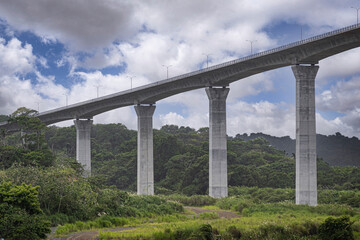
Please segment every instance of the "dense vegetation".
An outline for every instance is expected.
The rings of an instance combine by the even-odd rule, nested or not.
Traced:
[[[208,190],[208,128],[202,128],[197,131],[188,127],[180,127],[172,125],[167,125],[158,130],[154,130],[154,167],[156,193],[168,194],[177,192],[188,195],[199,194],[206,194]],[[281,188],[294,188],[295,178],[295,162],[294,158],[273,147],[263,137],[245,141],[238,136],[233,138],[228,138],[228,178],[230,186],[251,186]],[[120,189],[132,191],[136,191],[136,131],[128,130],[123,124],[113,124],[103,125],[99,124],[92,127],[92,165],[93,173],[104,180],[105,185],[114,185]],[[319,157],[318,162],[318,183],[320,188],[341,189],[355,189],[360,187],[360,169],[355,167],[332,167]],[[75,157],[75,144],[76,134],[74,126],[64,128],[50,127],[46,132],[46,140],[55,152],[64,152],[70,157]],[[353,161],[359,161],[357,156]],[[344,136],[338,136],[341,140]],[[341,157],[338,162],[342,161]]]
[[[359,220],[358,210],[360,203],[360,169],[353,167],[332,167],[320,158],[318,160],[319,203],[324,204],[315,208],[294,205],[295,159],[284,152],[273,147],[263,137],[246,141],[238,137],[228,138],[228,160],[229,198],[217,200],[206,195],[208,190],[208,128],[195,129],[170,125],[164,126],[159,130],[154,130],[155,192],[160,196],[140,196],[130,193],[136,190],[136,131],[128,130],[123,124],[94,125],[92,129],[92,177],[86,178],[82,177],[82,168],[75,160],[75,144],[76,134],[74,126],[62,128],[54,127],[46,127],[34,117],[34,111],[22,108],[6,118],[9,121],[18,124],[23,130],[15,133],[1,132],[0,161],[0,210],[2,218],[0,229],[10,229],[5,239],[23,239],[23,237],[9,235],[17,232],[6,227],[17,219],[28,219],[19,223],[19,234],[27,229],[37,229],[31,239],[43,238],[48,230],[49,222],[53,225],[64,224],[58,230],[59,235],[79,230],[128,225],[161,224],[157,231],[144,234],[151,239],[177,239],[175,236],[197,239],[220,236],[224,239],[234,239],[240,234],[243,239],[251,239],[258,236],[269,238],[276,236],[288,237],[294,234],[299,237],[321,236],[320,232],[336,224],[360,232],[359,223],[345,217],[324,221],[329,216],[351,215],[355,221]],[[224,223],[217,215],[208,213],[199,216],[195,219],[176,214],[183,212],[182,204],[196,206],[213,205],[213,208],[231,210],[243,215],[244,219]],[[30,204],[22,201],[23,195],[14,193],[28,192],[27,200]],[[112,239],[111,233],[101,233],[102,239]],[[169,224],[165,222],[176,222],[179,227]],[[280,215],[282,219],[270,220]],[[139,234],[134,234],[134,239],[138,239]],[[269,226],[262,221],[272,222]],[[252,227],[245,229],[243,224]]]
[[[325,136],[326,135],[317,134],[316,142],[317,146],[317,154],[326,162],[332,166],[353,166],[360,167],[360,161],[358,156],[360,155],[360,140],[356,137],[350,138],[342,135],[338,132],[333,135]],[[263,138],[268,141],[271,145],[280,150],[285,151],[287,155],[292,156],[295,152],[295,141],[289,137],[276,137],[268,135],[261,133],[253,133],[249,135],[245,133],[246,134],[237,134],[235,138],[239,138],[247,141],[258,138]]]

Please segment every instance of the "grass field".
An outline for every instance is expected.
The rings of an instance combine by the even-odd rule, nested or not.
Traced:
[[[158,216],[151,218],[129,218],[103,217],[95,221],[83,222],[77,222],[73,224],[67,224],[58,228],[57,232],[58,236],[63,236],[71,232],[78,231],[83,231],[89,229],[97,229],[99,232],[99,239],[160,239],[164,240],[169,239],[328,239],[320,237],[320,226],[330,217],[338,219],[345,215],[350,217],[349,225],[351,225],[353,234],[353,238],[337,238],[340,239],[360,239],[360,209],[350,207],[346,205],[330,204],[321,204],[316,207],[303,206],[297,205],[289,201],[274,203],[256,203],[248,202],[241,198],[233,197],[217,200],[216,205],[204,206],[203,209],[209,210],[214,212],[206,212],[198,214],[187,210],[183,213],[170,215]],[[230,219],[220,218],[216,211],[218,211],[225,208],[237,213],[240,217]],[[118,232],[105,231],[104,228],[120,227],[133,227],[133,228]],[[206,232],[214,238],[201,238]]]

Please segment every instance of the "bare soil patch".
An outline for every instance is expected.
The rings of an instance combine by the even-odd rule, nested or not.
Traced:
[[[240,216],[235,213],[229,211],[217,210],[209,210],[198,207],[187,207],[189,206],[185,207],[184,208],[194,212],[195,214],[199,215],[200,213],[207,212],[214,212],[218,213],[219,217],[222,218],[232,219],[233,218],[240,218]]]

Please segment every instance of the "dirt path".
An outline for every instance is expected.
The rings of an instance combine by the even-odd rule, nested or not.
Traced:
[[[232,219],[233,218],[240,218],[240,216],[235,213],[227,211],[219,210],[209,210],[198,207],[184,207],[184,208],[194,212],[194,213],[198,215],[199,214],[205,212],[214,212],[218,213],[219,217],[222,218]]]
[[[98,236],[99,232],[97,231],[88,231],[84,232],[80,232],[74,233],[66,237],[56,238],[52,238],[49,240],[94,240],[98,239]],[[193,212],[197,215],[204,212],[214,212],[218,213],[219,217],[222,218],[232,219],[233,218],[240,218],[240,216],[235,213],[227,211],[219,210],[209,210],[198,207],[183,207]],[[134,227],[123,227],[125,228],[120,228],[102,229],[102,231],[107,231],[118,232],[126,230],[136,228]]]
[[[85,232],[80,232],[74,233],[66,237],[56,238],[50,238],[50,240],[94,240],[98,239],[99,232],[97,231],[87,231]],[[125,227],[123,228],[119,228],[103,229],[100,231],[105,231],[118,232],[126,230],[136,228],[134,227]]]

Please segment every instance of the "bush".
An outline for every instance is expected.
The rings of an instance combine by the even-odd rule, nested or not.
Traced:
[[[50,233],[50,222],[46,221],[40,208],[38,197],[37,187],[33,187],[30,185],[23,184],[19,186],[14,185],[10,182],[5,182],[0,185],[0,237],[7,239],[41,239],[46,237],[46,233]]]
[[[176,194],[172,194],[174,195],[164,196],[165,200],[166,199],[175,201],[183,204],[186,206],[201,206],[212,205],[216,203],[216,199],[211,197],[207,195],[196,195],[188,196]]]
[[[62,226],[59,226],[56,231],[56,234],[67,234],[73,232],[95,228],[101,228],[120,227],[129,224],[129,220],[125,218],[108,216],[109,215],[105,215],[98,218],[94,221],[83,222],[81,221],[77,221],[73,224],[66,224]]]
[[[234,226],[230,226],[229,228],[228,226],[227,232],[230,233],[232,238],[235,239],[240,239],[242,235],[239,229],[238,229]]]
[[[212,231],[212,226],[209,224],[202,224],[197,230],[193,232],[189,238],[189,240],[201,240],[203,239],[208,240],[212,240],[214,239],[214,235]]]
[[[204,213],[200,213],[199,216],[200,219],[218,219],[219,217],[218,213],[214,212],[202,212]]]
[[[46,233],[50,233],[50,222],[46,221],[43,215],[37,214],[30,214],[24,209],[11,205],[7,203],[2,203],[0,206],[0,237],[7,239],[21,240],[24,239],[42,239],[46,238]]]
[[[326,219],[324,223],[320,225],[319,230],[319,235],[320,239],[327,240],[353,240],[354,236],[352,231],[351,226],[353,223],[348,216],[343,216],[338,218],[334,218],[330,217]]]

